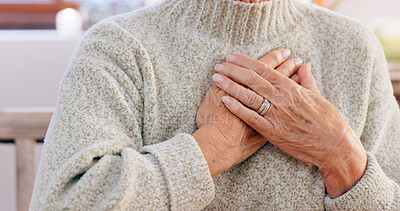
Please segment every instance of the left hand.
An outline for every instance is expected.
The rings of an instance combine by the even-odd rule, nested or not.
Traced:
[[[365,172],[367,161],[367,156],[361,142],[355,133],[345,121],[337,108],[320,94],[311,72],[310,64],[303,64],[298,71],[298,83],[284,76],[270,67],[254,59],[241,55],[236,54],[228,57],[228,62],[216,66],[217,74],[213,77],[216,85],[230,95],[223,98],[224,104],[230,111],[249,125],[274,145],[290,155],[302,161],[316,165],[324,177],[327,191],[331,198],[336,198],[351,189],[361,178]],[[265,97],[272,104],[265,115],[261,116],[256,112],[263,102]]]

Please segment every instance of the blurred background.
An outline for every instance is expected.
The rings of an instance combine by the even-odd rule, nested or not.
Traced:
[[[59,83],[77,44],[85,30],[100,20],[112,15],[127,12],[154,4],[160,0],[79,0],[0,0],[0,169],[0,210],[25,210],[29,204],[30,194],[42,145],[41,141],[43,137],[56,102]],[[308,0],[308,2],[320,5],[355,19],[366,25],[377,34],[385,50],[389,63],[389,68],[396,97],[400,97],[400,23],[400,0]]]

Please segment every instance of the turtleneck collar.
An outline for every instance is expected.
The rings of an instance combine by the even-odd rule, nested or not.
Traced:
[[[183,27],[196,31],[204,36],[211,36],[214,38],[219,39],[228,44],[236,44],[240,45],[253,44],[265,41],[274,36],[277,36],[288,31],[301,21],[304,16],[299,8],[300,4],[297,0],[273,0],[256,3],[249,3],[233,0],[165,0],[166,12],[176,19],[177,23],[175,27]],[[166,18],[170,21],[176,21]]]

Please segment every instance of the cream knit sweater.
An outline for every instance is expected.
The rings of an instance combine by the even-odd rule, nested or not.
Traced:
[[[76,51],[61,84],[57,106],[47,133],[31,204],[31,210],[202,210],[400,210],[400,113],[392,91],[385,58],[381,47],[374,35],[359,23],[321,8],[291,0],[275,0],[259,3],[247,3],[230,0],[165,0],[155,6],[106,19],[89,30]],[[314,75],[322,95],[339,108],[345,119],[359,136],[368,152],[368,166],[364,176],[357,185],[339,198],[331,199],[326,195],[323,178],[316,167],[294,159],[269,143],[243,162],[212,179],[205,159],[192,134],[196,129],[196,113],[206,92],[212,85],[213,66],[223,61],[228,54],[238,52],[258,59],[275,48],[286,48],[292,50],[292,55],[312,63]]]

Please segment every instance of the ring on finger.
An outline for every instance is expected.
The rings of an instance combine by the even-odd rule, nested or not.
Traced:
[[[265,114],[269,109],[271,105],[269,101],[265,98],[264,99],[264,100],[262,104],[258,110],[257,109],[257,113],[261,115],[262,116],[266,115]]]

